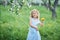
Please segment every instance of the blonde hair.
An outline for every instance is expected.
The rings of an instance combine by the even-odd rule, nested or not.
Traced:
[[[37,12],[38,16],[37,15],[38,20],[40,18],[40,14],[38,10],[37,9],[33,9],[30,13],[30,17],[33,18],[33,12]]]

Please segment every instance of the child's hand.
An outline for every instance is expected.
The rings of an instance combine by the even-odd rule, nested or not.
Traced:
[[[43,26],[45,18],[41,18],[41,22],[40,25]]]
[[[43,26],[43,23],[40,23],[41,26]]]
[[[35,28],[38,32],[38,28],[36,27]]]

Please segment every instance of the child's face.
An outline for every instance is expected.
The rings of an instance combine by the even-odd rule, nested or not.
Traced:
[[[37,12],[33,12],[33,17],[36,18],[37,18],[38,14]]]

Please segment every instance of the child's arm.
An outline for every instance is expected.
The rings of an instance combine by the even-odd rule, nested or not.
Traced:
[[[42,18],[41,17],[41,21],[40,25],[43,26],[44,20],[46,19]]]
[[[42,26],[43,26],[43,21],[39,24]]]
[[[30,19],[30,23],[29,23],[31,27],[36,29],[37,30],[39,29],[33,25],[32,24],[31,20]]]

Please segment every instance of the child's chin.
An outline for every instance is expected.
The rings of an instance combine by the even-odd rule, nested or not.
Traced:
[[[36,18],[36,16],[33,17]]]

